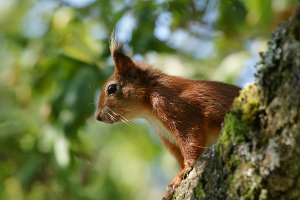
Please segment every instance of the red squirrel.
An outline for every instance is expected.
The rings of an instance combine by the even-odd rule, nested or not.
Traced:
[[[235,97],[239,95],[240,88],[234,85],[220,82],[204,80],[191,80],[175,76],[168,75],[144,63],[134,61],[125,51],[122,44],[116,41],[115,36],[112,36],[110,43],[110,50],[115,66],[113,75],[107,81],[102,90],[97,107],[96,114],[96,120],[108,123],[124,122],[134,118],[143,118],[150,122],[156,129],[157,134],[167,148],[175,157],[182,170],[169,186],[169,191],[164,199],[171,199],[173,191],[179,184],[188,168],[193,165],[209,143],[215,142],[219,134],[224,117],[226,113],[229,109]]]

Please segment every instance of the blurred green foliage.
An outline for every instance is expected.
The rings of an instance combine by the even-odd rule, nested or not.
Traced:
[[[115,29],[121,41],[132,48],[137,58],[142,57],[162,70],[183,72],[187,77],[215,79],[232,82],[238,80],[237,76],[243,66],[233,69],[234,61],[251,57],[251,48],[247,48],[247,44],[267,40],[271,32],[281,20],[288,18],[293,12],[297,0],[228,0],[224,1],[212,0],[158,0],[154,1],[118,0],[109,1],[101,0],[39,0],[0,0],[0,159],[0,199],[12,200],[67,199],[160,199],[167,184],[175,174],[177,170],[175,162],[164,150],[148,125],[139,120],[129,126],[125,125],[107,125],[96,122],[93,116],[97,97],[102,85],[113,70],[113,64],[109,54],[108,42],[111,31]],[[224,68],[220,62],[229,67]]]

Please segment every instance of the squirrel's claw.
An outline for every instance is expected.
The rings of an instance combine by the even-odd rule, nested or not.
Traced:
[[[183,169],[175,178],[169,185],[167,191],[166,195],[164,196],[162,200],[171,200],[176,189],[180,184],[183,179],[187,177],[187,175],[191,172],[192,168],[192,166],[186,165]]]

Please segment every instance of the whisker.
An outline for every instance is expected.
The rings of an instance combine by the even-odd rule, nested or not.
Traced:
[[[118,113],[116,113],[110,109],[111,112],[116,115],[119,116],[121,121],[125,123],[124,124],[128,125],[129,127],[134,128],[130,121],[120,114]]]
[[[108,112],[114,113],[112,114],[119,117],[119,119],[124,123],[122,124],[121,125],[121,126],[125,125],[133,130],[134,128],[134,127],[130,121],[120,114],[115,112],[111,109],[107,107]]]
[[[94,105],[95,107],[96,104],[92,102],[91,102],[87,104],[90,105]]]
[[[210,147],[197,145],[197,147],[199,147],[205,149],[209,148]]]
[[[113,119],[115,123],[118,119],[117,117],[119,117],[119,120],[120,120],[124,123],[120,123],[121,126],[125,128],[129,127],[130,128],[129,132],[130,133],[132,132],[130,130],[133,130],[133,126],[128,123],[131,123],[127,120],[126,122],[124,119],[122,119],[121,115],[116,113],[109,108],[107,106],[104,110],[107,114],[113,118]],[[119,130],[128,138],[129,135],[128,136],[127,132],[123,131],[125,130],[121,128]],[[132,135],[131,133],[130,136],[131,135]]]
[[[108,121],[107,115],[106,114],[102,115],[104,116],[105,121]]]
[[[198,145],[193,144],[193,146],[198,147],[205,149],[210,148],[208,146],[204,146]]]
[[[103,110],[103,112],[108,115],[104,115],[106,116],[109,115],[114,121],[115,122],[119,120],[121,121],[120,126],[121,126],[125,128],[130,128],[125,132],[123,128],[119,127],[121,132],[125,135],[126,135],[126,137],[130,136],[131,140],[137,137],[133,137],[134,134],[133,133],[134,127],[130,121],[120,114],[115,112],[110,108],[109,107],[105,107]],[[107,121],[107,118],[106,119]]]
[[[120,114],[121,120],[125,122],[125,125],[126,123],[129,127],[134,128],[131,122],[122,116]]]
[[[119,116],[109,108],[107,108],[109,107],[105,108],[105,112],[114,120],[115,123],[117,121],[117,117],[115,116]],[[127,122],[121,119],[122,122],[126,123]]]
[[[115,117],[113,112],[111,115],[111,112],[110,114],[108,110],[107,114],[111,117],[114,122],[116,122],[118,120],[116,116]]]

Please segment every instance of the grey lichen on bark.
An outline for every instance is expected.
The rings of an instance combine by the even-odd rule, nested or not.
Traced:
[[[221,135],[217,143],[207,150],[194,166],[192,170],[182,182],[175,192],[173,199],[191,200],[196,199],[257,199],[261,200],[270,199],[300,199],[300,10],[299,8],[294,17],[289,21],[281,25],[274,33],[268,45],[268,51],[261,54],[261,61],[257,65],[256,81],[242,90],[241,94],[234,102],[230,111],[225,118]]]

